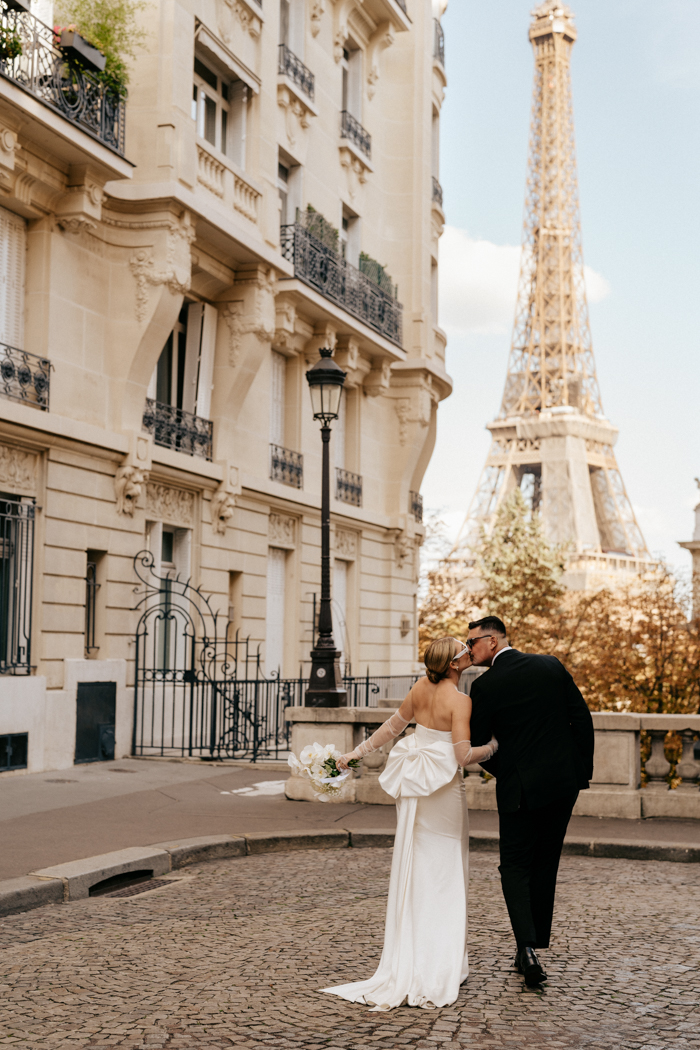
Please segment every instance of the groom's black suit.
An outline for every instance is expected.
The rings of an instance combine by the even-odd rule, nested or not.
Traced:
[[[481,765],[495,776],[500,828],[500,869],[502,887],[518,948],[544,948],[549,946],[557,872],[565,833],[579,790],[588,788],[593,766],[594,736],[591,714],[570,674],[555,657],[525,654],[511,648],[497,655],[490,670],[475,680],[470,691],[473,703],[471,726],[472,745],[486,744],[494,735],[500,744],[496,756]]]

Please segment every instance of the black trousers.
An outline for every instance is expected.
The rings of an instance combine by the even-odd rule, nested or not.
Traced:
[[[565,835],[578,792],[547,806],[532,810],[528,809],[523,798],[518,812],[499,814],[500,832],[500,872],[503,892],[518,949],[527,946],[535,948],[549,948],[558,868]]]

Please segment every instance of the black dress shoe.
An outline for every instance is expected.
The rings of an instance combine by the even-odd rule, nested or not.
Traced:
[[[515,962],[515,967],[523,976],[528,987],[535,987],[548,979],[547,975],[541,965],[533,948],[529,947],[524,947],[517,952]]]

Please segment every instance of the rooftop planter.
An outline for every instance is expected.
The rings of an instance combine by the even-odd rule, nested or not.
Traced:
[[[106,61],[105,56],[79,34],[75,29],[60,29],[60,36],[59,45],[67,60],[76,62],[84,68],[99,73],[104,72]]]

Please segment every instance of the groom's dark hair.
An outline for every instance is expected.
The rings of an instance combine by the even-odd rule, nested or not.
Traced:
[[[468,626],[470,630],[478,628],[482,628],[506,637],[507,635],[506,627],[501,619],[495,616],[487,616],[478,620],[470,622]]]

